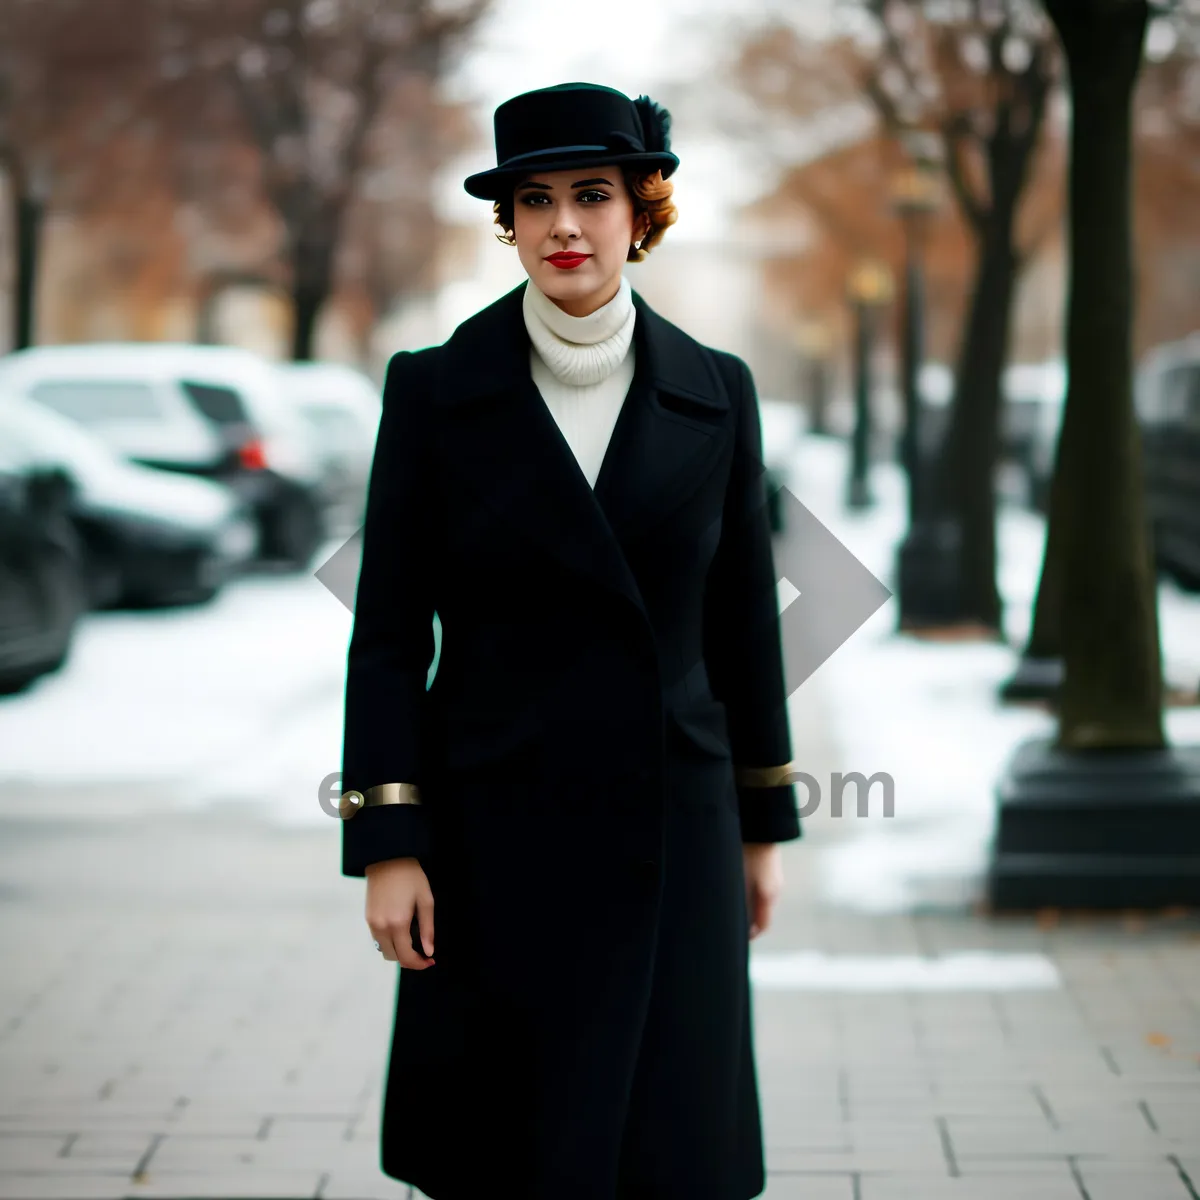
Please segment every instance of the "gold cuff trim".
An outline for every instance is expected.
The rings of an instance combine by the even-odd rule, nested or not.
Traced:
[[[761,787],[768,788],[786,785],[794,782],[794,764],[790,762],[779,766],[767,767],[735,767],[735,782],[738,787]]]
[[[396,804],[408,804],[419,805],[421,801],[418,786],[408,783],[389,783],[370,787],[364,792],[350,790],[342,794],[339,803],[339,814],[343,820],[351,820],[363,807]]]

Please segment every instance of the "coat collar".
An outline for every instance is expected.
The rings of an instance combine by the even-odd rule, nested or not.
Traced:
[[[524,325],[522,302],[526,284],[523,283],[461,324],[448,342],[454,364],[454,397],[461,402],[492,394],[514,384],[523,383],[528,376],[529,337]],[[719,374],[709,366],[700,346],[692,338],[652,309],[635,289],[631,292],[636,313],[635,342],[640,364],[649,352],[649,375],[654,388],[723,408],[729,405]],[[459,357],[473,348],[485,350],[483,357]]]
[[[460,325],[441,350],[438,401],[447,413],[448,458],[461,473],[462,482],[507,516],[518,534],[534,539],[567,565],[628,598],[644,614],[645,606],[625,552],[640,534],[687,497],[717,465],[730,426],[731,400],[708,352],[683,331],[656,313],[635,290],[632,295],[637,315],[634,332],[635,374],[612,435],[593,491],[531,378],[529,337],[523,320],[523,283]]]

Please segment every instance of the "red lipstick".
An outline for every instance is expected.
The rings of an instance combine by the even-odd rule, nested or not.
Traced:
[[[545,260],[560,269],[568,270],[579,266],[591,256],[572,252],[559,252],[549,256]]]

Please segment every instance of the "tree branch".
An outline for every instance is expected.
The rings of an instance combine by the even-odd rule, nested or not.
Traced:
[[[956,113],[947,117],[943,122],[941,131],[946,152],[945,157],[946,173],[961,209],[975,233],[980,234],[984,231],[988,217],[987,207],[973,191],[961,158],[961,148],[968,139],[974,136],[969,126],[969,120],[964,113]]]

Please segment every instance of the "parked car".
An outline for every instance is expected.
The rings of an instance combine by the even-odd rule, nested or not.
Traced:
[[[252,510],[230,490],[212,481],[167,473],[126,462],[78,424],[20,395],[0,395],[0,443],[45,469],[56,469],[71,482],[72,495],[67,511],[79,539],[88,605],[95,608],[207,601],[254,555],[257,533]]]
[[[174,344],[92,344],[35,348],[10,354],[0,361],[0,386],[15,389],[84,426],[130,462],[161,470],[193,475],[226,484],[253,508],[259,525],[259,556],[297,567],[306,565],[325,536],[321,466],[307,425],[288,399],[283,377],[273,363],[241,348]]]
[[[81,545],[68,513],[73,487],[64,471],[43,465],[25,452],[21,444],[0,434],[0,695],[20,691],[40,677],[59,669],[67,661],[79,618],[88,608]]]
[[[1053,477],[1055,456],[1067,385],[1066,362],[1060,358],[1038,363],[1011,364],[1003,375],[1004,415],[1002,426],[1002,452],[1018,466],[1025,478],[1026,498],[1031,507],[1043,513],[1048,511],[1050,485]]]
[[[1200,331],[1186,339],[1156,347],[1142,359],[1135,381],[1135,403],[1142,440],[1147,507],[1159,569],[1175,578],[1181,587],[1200,592]]]
[[[348,366],[335,363],[281,363],[290,397],[312,429],[321,464],[323,501],[327,517],[326,528],[331,535],[346,535],[358,530],[364,517],[368,482],[381,412],[381,391],[367,376]]]
[[[1041,503],[1052,471],[1054,444],[1065,384],[1065,366],[1060,362],[1012,364],[1004,371],[1001,381],[1001,403],[998,426],[998,465],[1012,464],[1024,479],[1025,498],[1032,504]],[[922,407],[919,419],[920,453],[922,464],[933,464],[949,431],[955,385],[954,370],[947,364],[933,360],[923,363],[917,378]]]
[[[781,489],[791,484],[793,465],[806,424],[804,408],[797,402],[763,397],[759,399],[759,404],[769,521],[772,533],[782,533],[786,527],[785,509]]]

